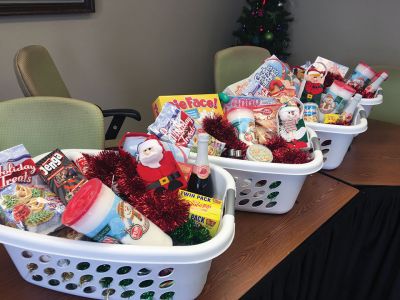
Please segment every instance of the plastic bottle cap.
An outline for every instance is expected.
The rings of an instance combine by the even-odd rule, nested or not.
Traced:
[[[218,96],[221,102],[225,103],[229,103],[230,101],[230,97],[226,94],[222,92],[217,94],[219,95]]]
[[[67,226],[71,226],[81,219],[96,201],[97,197],[101,190],[103,184],[98,178],[94,178],[86,182],[72,198],[67,205],[62,217],[62,223]]]

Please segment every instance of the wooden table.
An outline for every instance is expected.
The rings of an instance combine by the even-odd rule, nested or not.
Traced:
[[[236,227],[235,239],[230,247],[225,253],[213,260],[206,284],[198,300],[205,300],[238,299],[243,295],[316,230],[358,193],[356,189],[320,174],[316,174],[308,177],[292,210],[283,215],[272,215],[241,212],[237,212],[235,217]]]
[[[240,297],[272,269],[352,198],[358,191],[351,187],[321,174],[316,174],[308,177],[293,209],[285,215],[272,215],[240,212],[236,212],[236,232],[234,242],[226,252],[213,261],[206,285],[199,299],[236,299]],[[6,300],[10,299],[17,300],[21,299],[38,300],[48,299],[57,300],[77,300],[82,298],[60,293],[33,285],[24,281],[15,268],[3,247],[0,245],[0,299]]]
[[[376,120],[368,119],[368,130],[354,138],[350,149],[346,155],[342,163],[337,169],[323,172],[328,175],[343,181],[352,185],[369,185],[392,186],[400,186],[400,126]]]

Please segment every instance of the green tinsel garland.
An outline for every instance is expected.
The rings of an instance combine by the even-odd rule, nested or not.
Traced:
[[[202,243],[207,241],[211,239],[210,233],[207,229],[202,226],[197,224],[190,218],[188,221],[169,234],[173,240],[173,244],[176,246],[183,245],[194,245]]]

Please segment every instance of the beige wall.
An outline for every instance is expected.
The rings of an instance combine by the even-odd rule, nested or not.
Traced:
[[[22,96],[13,71],[12,60],[17,49],[29,44],[44,44],[52,54],[73,97],[89,100],[106,108],[133,107],[141,111],[144,119],[139,125],[131,120],[123,130],[142,130],[151,122],[150,102],[159,95],[191,93],[205,93],[213,90],[213,56],[216,51],[233,44],[232,31],[238,26],[236,21],[246,0],[203,0],[199,1],[167,0],[140,1],[124,0],[96,0],[96,13],[87,15],[51,16],[0,17],[0,99],[16,98]],[[372,64],[400,64],[400,41],[399,37],[400,19],[398,15],[400,4],[399,0],[335,0],[289,0],[295,20],[291,25],[292,45],[290,63],[299,64],[320,55],[353,67],[360,59]]]
[[[190,93],[207,93],[213,91],[213,55],[218,50],[231,45],[233,41],[232,33],[244,2],[243,0],[207,0],[195,1],[163,0],[143,1],[121,0],[96,0],[96,13],[87,15],[49,16],[0,17],[0,99],[8,99],[22,96],[13,71],[12,59],[18,48],[31,44],[41,44],[47,47],[52,55],[73,97],[80,99],[87,99],[106,108],[131,107],[139,109],[144,118],[139,127],[134,121],[128,123],[126,130],[143,130],[151,121],[150,103],[159,95]]]
[[[289,0],[292,4],[291,9],[294,13],[295,20],[291,25],[292,45],[290,63],[295,64],[301,64],[308,60],[313,61],[318,55],[346,65],[352,70],[357,63],[362,60],[374,66],[383,65],[380,69],[393,70],[389,80],[385,84],[384,103],[372,109],[370,118],[386,121],[399,124],[400,102],[400,93],[395,91],[394,86],[400,86],[399,72],[393,71],[400,68],[400,16],[400,0],[334,0]]]
[[[373,0],[291,0],[295,20],[291,25],[292,47],[291,51],[293,55],[290,59],[291,63],[300,64],[307,60],[313,60],[319,55],[352,67],[362,59],[369,64],[380,65],[393,64],[400,65],[400,17],[400,0],[383,0],[379,1]]]

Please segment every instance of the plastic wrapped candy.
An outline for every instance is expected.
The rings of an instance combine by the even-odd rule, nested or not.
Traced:
[[[65,208],[63,204],[56,195],[45,186],[22,184],[17,183],[9,185],[0,192],[0,199],[1,221],[8,226],[38,233],[48,234],[56,230],[62,226],[61,221],[61,216]]]

